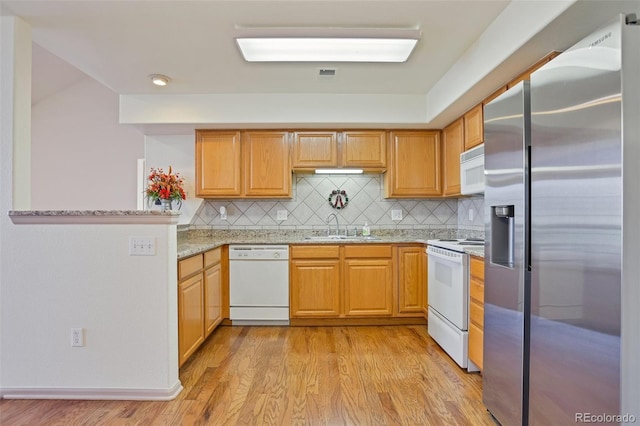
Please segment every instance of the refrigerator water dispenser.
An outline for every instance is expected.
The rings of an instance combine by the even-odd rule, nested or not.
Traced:
[[[491,206],[491,240],[490,260],[492,263],[511,268],[514,266],[514,247],[515,225],[514,215],[515,205],[501,205],[499,206]]]

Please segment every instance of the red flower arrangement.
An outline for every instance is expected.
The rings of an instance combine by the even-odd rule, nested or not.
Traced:
[[[170,165],[168,173],[164,173],[163,169],[159,168],[160,169],[151,168],[148,178],[148,182],[146,194],[149,199],[155,201],[163,199],[170,200],[177,200],[179,201],[187,199],[183,187],[184,182],[178,173],[172,174],[172,169]]]

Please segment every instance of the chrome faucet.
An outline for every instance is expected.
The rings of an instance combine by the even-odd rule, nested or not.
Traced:
[[[336,224],[336,234],[334,235],[340,235],[339,226],[339,222],[338,217],[336,213],[332,213],[330,214],[329,214],[326,220],[327,225],[329,225],[330,221],[330,218],[333,216],[335,220]],[[330,228],[327,229],[328,235],[330,232]]]

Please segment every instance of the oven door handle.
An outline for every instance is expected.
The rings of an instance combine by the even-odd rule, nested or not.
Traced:
[[[427,256],[447,261],[452,263],[463,264],[464,255],[463,254],[451,251],[448,251],[449,254],[442,254],[438,251],[432,250],[429,247],[427,250]]]

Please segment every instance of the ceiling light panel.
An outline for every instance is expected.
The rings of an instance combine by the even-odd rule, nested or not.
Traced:
[[[342,38],[238,38],[237,42],[246,61],[253,62],[405,62],[418,41],[414,39],[378,39],[372,38],[364,39]]]
[[[246,61],[253,62],[405,62],[409,57],[421,35],[420,29],[363,28],[244,28],[239,31],[236,41]]]

